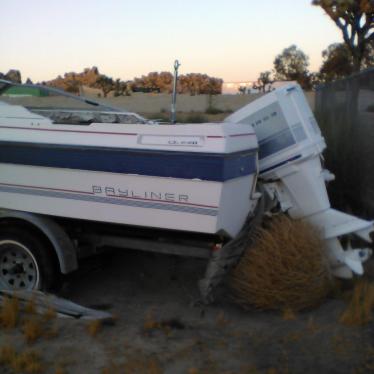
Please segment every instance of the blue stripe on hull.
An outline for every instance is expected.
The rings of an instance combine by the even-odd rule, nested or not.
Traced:
[[[87,195],[75,193],[56,191],[52,191],[23,187],[16,187],[0,186],[0,192],[21,194],[35,196],[64,199],[89,202],[98,203],[110,204],[124,206],[143,208],[155,209],[185,213],[189,213],[201,215],[214,216],[218,216],[218,209],[197,207],[167,203],[163,203],[148,201],[140,201],[116,197],[106,197],[94,195]]]
[[[296,160],[302,157],[300,156],[302,155],[297,155],[295,156],[290,158],[274,165],[265,169],[261,170],[260,171],[260,175],[262,174],[270,171],[286,164],[289,162],[295,161]]]
[[[248,150],[229,154],[143,150],[85,146],[26,143],[0,141],[0,163],[6,163],[47,167],[62,168],[130,174],[189,179],[198,179],[221,182],[243,176],[252,174],[256,172],[256,150]]]

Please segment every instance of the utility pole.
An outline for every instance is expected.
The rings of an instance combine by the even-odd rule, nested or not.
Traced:
[[[176,104],[177,88],[178,74],[178,70],[181,65],[178,60],[175,60],[174,65],[174,73],[173,92],[172,96],[171,115],[171,122],[172,124],[176,123]]]

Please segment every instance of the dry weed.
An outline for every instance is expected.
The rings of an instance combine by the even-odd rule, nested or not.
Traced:
[[[365,368],[367,373],[372,372],[374,372],[374,347],[370,347],[372,346],[368,347],[366,351],[365,364]]]
[[[223,311],[220,311],[217,316],[215,321],[217,326],[222,328],[228,326],[230,322]]]
[[[353,371],[353,374],[361,374],[374,373],[374,348],[370,345],[365,348],[365,355],[363,363]]]
[[[55,371],[54,374],[67,374],[67,372],[60,366],[58,366]]]
[[[230,283],[236,301],[246,308],[254,306],[260,309],[274,309],[283,310],[287,308],[297,311],[314,306],[322,301],[326,296],[330,289],[331,278],[327,261],[325,257],[323,242],[315,229],[305,222],[299,221],[294,221],[284,215],[273,218],[269,223],[268,227],[259,229],[255,235],[255,244],[244,253],[237,267],[233,270]]]
[[[44,332],[43,335],[46,339],[51,339],[57,337],[59,333],[59,330],[57,326],[53,325],[52,326],[48,326]]]
[[[24,311],[29,314],[36,314],[36,306],[35,301],[33,298],[29,300],[24,307]]]
[[[346,325],[351,326],[360,326],[365,325],[373,319],[374,303],[374,284],[370,283],[366,280],[361,280],[356,283],[353,291],[351,300],[347,308],[341,316],[340,318],[340,322]]]
[[[154,309],[152,308],[148,310],[145,316],[144,322],[143,325],[143,329],[146,331],[160,328],[160,323],[157,321],[156,320],[154,314]]]
[[[42,325],[39,319],[35,317],[33,317],[25,320],[22,327],[23,334],[25,338],[27,343],[33,343],[39,338],[43,335],[43,330]]]
[[[57,317],[57,313],[54,308],[50,307],[47,309],[46,309],[43,315],[44,320],[46,321],[50,321],[56,318]]]
[[[39,354],[33,351],[27,351],[19,353],[11,346],[3,346],[0,350],[0,364],[5,366],[11,370],[16,373],[33,374],[40,374],[43,370],[43,366]]]
[[[87,330],[90,336],[95,337],[96,337],[100,330],[102,326],[102,324],[100,320],[92,320],[94,321],[90,321],[87,326]]]
[[[42,372],[43,368],[39,354],[33,351],[26,351],[17,355],[17,356],[10,366],[15,372],[19,373],[34,374],[38,374]]]
[[[304,338],[304,333],[301,331],[294,331],[296,332],[291,332],[286,335],[283,339],[284,344],[285,343],[288,343],[300,341]]]
[[[186,328],[185,324],[177,318],[173,318],[159,321],[155,319],[154,315],[154,311],[155,310],[151,309],[146,313],[143,325],[143,332],[147,335],[153,331],[158,330],[162,331],[165,335],[169,336],[173,330],[182,330]]]
[[[320,329],[320,328],[315,321],[314,317],[312,316],[310,316],[307,323],[306,327],[306,331],[311,334],[313,335],[319,331]]]
[[[296,315],[294,311],[290,308],[285,308],[282,313],[282,319],[287,321],[294,320],[296,319]]]
[[[268,368],[266,373],[269,374],[278,374],[278,370],[275,368]]]
[[[188,374],[199,374],[199,370],[196,368],[191,368],[188,370]]]
[[[164,372],[158,359],[152,357],[145,354],[140,350],[136,350],[131,356],[126,357],[125,363],[121,364],[116,364],[112,363],[111,365],[107,367],[102,370],[102,374],[151,374],[160,374],[164,373]]]
[[[332,347],[335,353],[336,354],[342,357],[348,357],[352,355],[353,349],[354,348],[353,344],[354,344],[350,338],[348,338],[341,334],[336,334],[331,337],[331,341]]]
[[[240,370],[239,370],[238,374],[260,374],[264,373],[268,374],[268,371],[264,372],[265,371],[260,371],[255,365],[251,364],[247,365],[245,365],[241,366]]]
[[[11,346],[2,346],[0,349],[0,365],[10,365],[15,359],[17,355],[16,350]]]
[[[6,297],[3,301],[0,312],[0,321],[2,326],[6,328],[15,328],[18,322],[19,318],[20,307],[19,306],[19,302],[17,298],[10,298]]]

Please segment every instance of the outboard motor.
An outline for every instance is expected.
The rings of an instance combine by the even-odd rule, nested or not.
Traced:
[[[370,234],[374,229],[373,222],[366,221],[344,213],[331,208],[326,188],[326,182],[333,180],[335,175],[322,168],[321,160],[323,151],[326,147],[325,141],[321,134],[319,127],[300,86],[296,84],[290,84],[269,93],[247,105],[226,118],[226,122],[245,124],[251,125],[255,130],[259,144],[259,155],[260,179],[269,198],[278,203],[282,211],[287,213],[292,219],[305,219],[321,230],[322,236],[326,241],[329,258],[333,274],[338,277],[347,278],[352,277],[352,272],[359,274],[364,273],[362,263],[370,257],[372,251],[367,248],[352,249],[348,240],[348,245],[344,249],[340,240],[343,235],[354,234],[367,242],[371,242]]]

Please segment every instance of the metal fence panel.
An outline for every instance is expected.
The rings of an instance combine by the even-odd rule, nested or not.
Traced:
[[[370,68],[344,79],[319,86],[316,92],[316,115],[322,131],[326,139],[328,148],[325,154],[327,168],[334,172],[337,181],[331,183],[329,190],[333,205],[338,208],[368,217],[374,217],[374,68]]]

